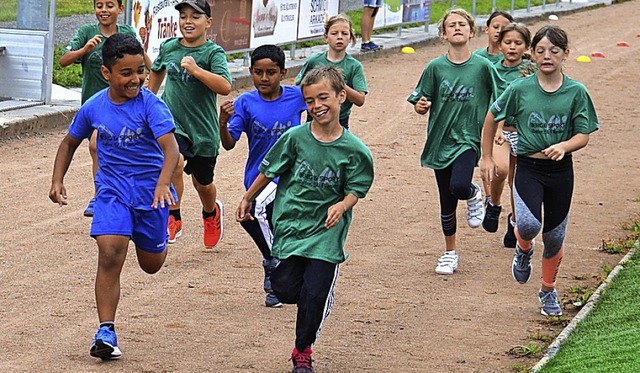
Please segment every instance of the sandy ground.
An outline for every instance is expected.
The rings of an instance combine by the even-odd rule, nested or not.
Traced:
[[[263,307],[262,270],[259,252],[232,216],[242,192],[242,172],[246,155],[246,142],[219,157],[216,182],[227,208],[224,240],[213,252],[202,248],[198,198],[191,187],[184,196],[185,235],[172,247],[164,268],[154,276],[145,275],[137,266],[135,255],[129,255],[122,275],[122,293],[117,322],[123,359],[104,363],[89,357],[88,349],[97,325],[93,290],[97,253],[95,244],[88,236],[90,220],[81,215],[92,192],[89,155],[85,145],[78,151],[66,180],[71,205],[60,209],[47,200],[54,154],[64,134],[64,129],[0,142],[3,195],[0,250],[0,372],[205,372],[287,372],[294,336],[295,305],[272,310]],[[371,93],[364,107],[353,110],[352,130],[370,146],[376,161],[376,181],[369,195],[356,206],[355,218],[346,249],[352,256],[342,267],[335,306],[313,350],[318,372],[509,372],[515,364],[530,366],[536,361],[516,358],[507,352],[511,347],[528,344],[534,334],[555,336],[563,326],[546,324],[537,304],[541,249],[535,253],[533,281],[523,286],[516,283],[509,272],[513,252],[502,247],[505,213],[497,235],[466,227],[463,203],[458,211],[460,267],[454,276],[445,277],[434,274],[434,267],[444,245],[440,228],[436,187],[432,171],[419,167],[419,155],[424,143],[426,118],[417,115],[405,100],[414,87],[426,62],[445,51],[445,46],[439,43],[417,50],[415,54],[382,57],[364,62]],[[626,236],[622,226],[638,216],[640,188],[636,180],[640,167],[636,152],[640,131],[633,129],[640,119],[638,71],[640,1],[635,1],[566,16],[556,22],[568,31],[573,52],[566,64],[566,73],[588,86],[598,110],[602,128],[592,136],[589,146],[574,155],[576,184],[565,255],[558,282],[559,291],[566,300],[571,287],[593,286],[603,264],[613,267],[622,256],[605,254],[599,250],[603,239]],[[575,57],[601,50],[607,58],[577,64]],[[483,34],[472,42],[474,50],[487,43]],[[565,317],[573,317],[577,311],[566,305]],[[628,49],[615,46],[620,39],[630,42]],[[536,31],[543,22],[531,25]]]

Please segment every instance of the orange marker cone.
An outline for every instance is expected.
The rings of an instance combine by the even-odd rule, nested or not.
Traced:
[[[616,45],[620,47],[628,47],[630,46],[628,42],[624,41],[618,41]]]
[[[592,57],[605,58],[605,56],[603,52],[598,51],[594,51],[591,55]]]

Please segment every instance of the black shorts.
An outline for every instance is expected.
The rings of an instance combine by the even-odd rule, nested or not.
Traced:
[[[216,166],[217,157],[205,157],[194,155],[191,150],[192,144],[188,138],[175,133],[176,140],[178,144],[180,153],[182,154],[185,160],[184,172],[189,175],[192,175],[198,183],[205,186],[213,183],[215,164]]]

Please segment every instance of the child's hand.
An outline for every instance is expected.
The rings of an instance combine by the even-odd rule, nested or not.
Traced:
[[[233,101],[231,100],[226,100],[220,107],[219,119],[221,124],[226,124],[232,115],[233,115],[234,111]]]
[[[566,152],[566,151],[562,145],[562,143],[558,143],[550,146],[547,148],[541,151],[544,155],[545,155],[550,159],[555,161],[559,161],[563,159]]]
[[[169,206],[176,204],[173,196],[171,193],[169,185],[157,185],[154,192],[154,200],[152,204],[152,208],[157,209],[158,207],[165,208],[165,200]]]
[[[96,35],[87,42],[84,47],[87,53],[92,51],[99,45],[102,40],[102,36],[100,35]]]
[[[414,105],[414,109],[417,113],[422,115],[426,114],[431,106],[431,102],[426,99],[425,97],[421,97],[418,102]]]
[[[247,199],[243,197],[236,211],[236,221],[241,222],[243,222],[249,220],[254,220],[254,217],[250,214],[252,203],[247,200]]]
[[[190,74],[193,75],[193,72],[199,67],[192,56],[184,56],[181,61],[180,66],[184,69]]]
[[[345,206],[344,202],[341,201],[329,207],[327,214],[327,218],[325,222],[325,228],[330,229],[338,224],[342,216],[347,210]]]
[[[58,203],[60,207],[68,204],[67,199],[67,195],[65,187],[62,183],[52,183],[49,195],[50,200],[54,203]]]
[[[506,139],[503,132],[498,130],[494,139],[494,143],[499,146],[500,146],[505,143]]]

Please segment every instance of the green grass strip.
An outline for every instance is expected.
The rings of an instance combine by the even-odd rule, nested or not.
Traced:
[[[593,373],[604,372],[624,373],[629,372],[640,372],[640,290],[640,249],[625,263],[623,268],[604,291],[594,309],[582,320],[557,353],[540,372],[544,373],[587,372]]]

